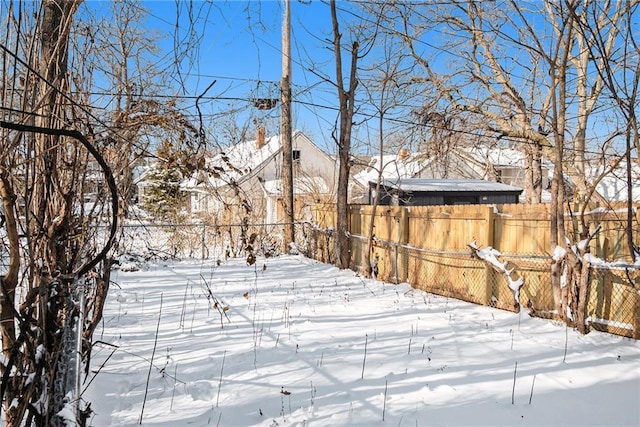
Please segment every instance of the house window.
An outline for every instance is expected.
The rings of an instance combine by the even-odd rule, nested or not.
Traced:
[[[292,153],[292,159],[295,163],[296,161],[299,162],[300,160],[300,150],[293,150]]]

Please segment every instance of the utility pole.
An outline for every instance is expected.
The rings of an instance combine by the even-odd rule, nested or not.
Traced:
[[[285,5],[282,32],[282,76],[281,80],[282,102],[281,106],[282,116],[281,134],[282,148],[282,191],[284,215],[284,252],[289,254],[291,243],[295,243],[294,232],[294,212],[293,179],[292,140],[291,88],[291,65],[290,28],[291,24],[290,15],[290,0],[284,0]]]

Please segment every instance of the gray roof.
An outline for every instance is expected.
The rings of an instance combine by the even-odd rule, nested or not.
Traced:
[[[487,192],[522,192],[523,189],[513,186],[501,183],[489,181],[473,179],[428,179],[412,178],[414,179],[384,180],[381,184],[388,188],[396,188],[402,191],[423,192],[476,192],[480,191]],[[375,182],[370,182],[370,184],[375,184]]]

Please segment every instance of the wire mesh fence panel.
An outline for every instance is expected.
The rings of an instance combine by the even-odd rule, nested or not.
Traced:
[[[372,263],[374,264],[377,278],[391,283],[395,282],[395,260],[393,244],[382,241],[376,241],[374,247],[372,259]]]
[[[487,268],[483,262],[472,258],[469,253],[450,253],[412,249],[408,249],[408,281],[412,286],[425,291],[483,305],[490,305],[492,284],[487,282]]]
[[[534,254],[500,254],[505,271],[500,271],[484,261],[465,251],[447,251],[419,248],[375,239],[371,257],[378,279],[393,283],[407,282],[416,288],[432,293],[514,312],[524,309],[532,316],[551,319],[559,319],[551,283],[550,256]],[[626,268],[614,269],[592,268],[587,308],[587,318],[594,329],[629,337],[640,338],[640,270],[633,265]],[[335,232],[307,227],[305,232],[308,238],[307,247],[312,248],[306,255],[323,262],[332,262],[332,237]],[[364,236],[352,235],[350,239],[351,249],[351,268],[357,271],[369,262],[367,255],[367,240]],[[521,281],[517,300],[512,284],[517,281]]]
[[[406,282],[408,278],[408,250],[406,246],[391,242],[379,241],[375,241],[372,257],[372,263],[378,279],[393,283],[399,283]]]
[[[594,329],[634,338],[640,339],[640,272],[638,268],[592,268],[588,291],[587,316],[588,321]]]
[[[117,249],[121,253],[135,254],[148,258],[190,258],[215,259],[244,256],[249,253],[258,253],[270,256],[283,252],[281,226],[270,224],[249,225],[245,224],[218,225],[204,224],[128,224],[123,226]]]
[[[366,266],[369,262],[367,254],[367,239],[362,236],[358,236],[352,235],[350,238],[350,253],[351,255],[350,268],[355,271],[362,271]]]
[[[203,228],[199,225],[189,225],[185,224],[167,225],[138,224],[134,225],[126,225],[122,227],[122,234],[119,240],[118,252],[139,255],[147,258],[186,258],[201,257],[203,248]]]
[[[335,241],[334,233],[331,231],[316,228],[306,224],[302,229],[305,240],[305,244],[301,246],[304,254],[308,257],[324,263],[329,263],[331,264],[335,262],[335,258],[333,254],[333,249]]]
[[[397,259],[396,268],[397,282],[399,283],[408,281],[409,261],[409,257],[410,251],[407,246],[403,246],[397,245]]]
[[[551,282],[551,271],[548,257],[523,257],[515,261],[517,265],[518,271],[523,277],[523,284],[520,294],[520,303],[529,310],[530,314],[540,317],[547,318],[555,318],[557,315]]]

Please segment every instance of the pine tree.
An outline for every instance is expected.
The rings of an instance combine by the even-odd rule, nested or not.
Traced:
[[[150,185],[145,192],[145,198],[143,202],[144,209],[157,220],[170,221],[176,221],[180,216],[185,206],[185,197],[180,188],[180,184],[183,178],[184,174],[183,168],[178,160],[179,155],[168,141],[164,141],[158,149],[157,154],[158,160],[148,174],[148,181]]]

